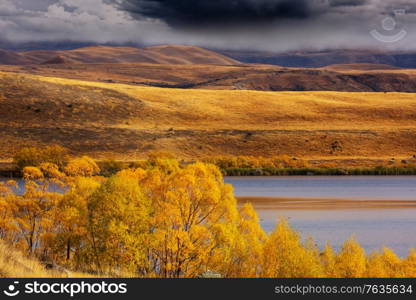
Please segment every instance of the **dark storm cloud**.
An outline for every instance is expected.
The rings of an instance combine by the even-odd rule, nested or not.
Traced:
[[[162,20],[173,26],[201,26],[221,24],[258,23],[268,22],[280,19],[303,19],[311,17],[314,13],[313,8],[313,0],[218,0],[214,1],[202,0],[124,0],[120,5],[121,8],[131,13],[136,17],[147,17]]]
[[[411,0],[0,0],[0,48],[9,43],[15,44],[31,42],[42,42],[56,43],[63,42],[106,44],[104,43],[149,45],[175,43],[218,48],[281,51],[308,49],[388,47],[399,49],[416,49],[416,0]],[[369,32],[376,30],[389,36],[399,33],[403,29],[407,31],[406,38],[397,43],[384,44],[374,38]],[[386,16],[395,17],[398,26],[392,31],[383,31],[382,22]],[[405,14],[396,15],[395,10],[405,10]]]

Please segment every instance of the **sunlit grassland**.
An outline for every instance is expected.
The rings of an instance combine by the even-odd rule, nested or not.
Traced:
[[[4,128],[2,159],[8,159],[5,154],[15,152],[17,147],[34,145],[61,144],[80,154],[87,154],[101,159],[108,157],[123,160],[134,160],[142,158],[150,151],[165,150],[189,159],[220,155],[241,155],[262,156],[287,155],[306,159],[339,160],[337,166],[342,166],[342,161],[350,160],[350,165],[362,167],[352,160],[369,160],[397,158],[407,159],[415,154],[414,142],[416,137],[416,94],[408,93],[296,92],[266,92],[243,90],[233,90],[173,89],[93,82],[22,74],[0,73],[0,80],[2,105],[9,113],[0,114],[0,122]]]

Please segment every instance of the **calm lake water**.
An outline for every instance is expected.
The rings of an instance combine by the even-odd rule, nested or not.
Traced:
[[[348,209],[333,209],[322,205],[316,208],[311,200],[310,209],[306,208],[301,209],[280,204],[272,199],[258,203],[254,200],[253,204],[261,219],[262,227],[268,231],[273,230],[279,218],[287,218],[292,226],[305,237],[312,236],[321,248],[329,241],[337,250],[346,239],[354,235],[367,251],[372,251],[387,246],[393,249],[401,256],[406,256],[410,248],[416,248],[416,207],[373,208],[369,207]],[[226,182],[233,185],[237,196],[242,197],[269,197],[301,200],[308,207],[308,199],[319,199],[360,201],[373,200],[382,200],[387,202],[416,200],[416,177],[366,177],[362,177],[226,177]]]

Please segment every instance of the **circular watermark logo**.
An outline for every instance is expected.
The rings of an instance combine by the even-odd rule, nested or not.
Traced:
[[[402,40],[407,36],[407,32],[404,24],[401,20],[404,15],[406,14],[406,10],[402,9],[397,9],[390,14],[382,17],[378,22],[375,29],[371,30],[370,33],[372,37],[381,42],[386,43],[394,43],[398,42]]]

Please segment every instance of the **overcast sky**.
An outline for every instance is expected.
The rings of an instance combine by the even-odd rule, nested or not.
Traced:
[[[287,51],[294,50],[340,48],[375,48],[404,50],[416,49],[416,0],[177,0],[0,0],[0,42],[4,45],[8,43],[47,42],[69,41],[91,43],[136,43],[142,45],[165,44],[169,43],[198,45],[213,48]]]

